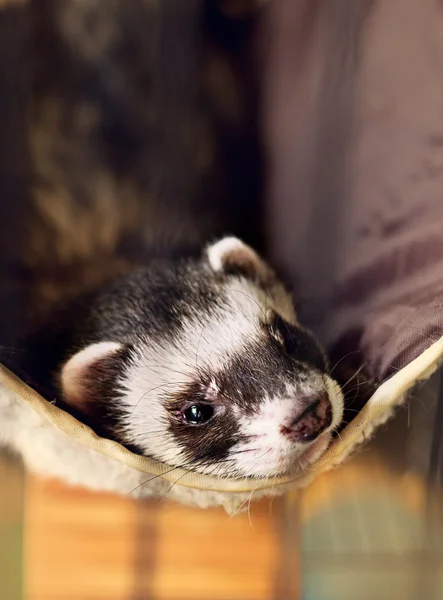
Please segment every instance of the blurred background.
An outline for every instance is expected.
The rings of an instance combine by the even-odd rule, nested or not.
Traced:
[[[352,0],[269,0],[259,16],[262,97],[261,118],[266,150],[268,179],[264,207],[269,253],[298,290],[303,318],[317,333],[336,361],[356,352],[359,359],[343,361],[344,373],[361,369],[355,392],[365,396],[365,386],[372,389],[443,334],[442,262],[408,271],[416,255],[405,248],[414,225],[422,224],[425,232],[443,229],[443,4],[435,0]],[[408,401],[368,444],[342,467],[319,477],[307,488],[280,499],[251,502],[246,511],[231,518],[221,510],[192,510],[165,501],[145,502],[69,488],[59,482],[43,481],[25,473],[16,459],[3,452],[0,456],[0,600],[321,600],[437,600],[443,598],[443,503],[441,483],[443,468],[443,388],[440,372],[409,396]],[[29,159],[26,138],[29,14],[24,3],[11,1],[0,3],[0,328],[4,347],[13,347],[20,335],[21,316],[28,291],[16,249],[25,235],[23,214],[28,187]],[[353,277],[364,270],[366,258],[374,256],[374,242],[379,254],[396,256],[396,269],[385,276],[373,300],[373,282]],[[391,283],[402,276],[420,292],[419,300],[392,289]],[[233,0],[223,6],[236,19],[251,3]],[[350,281],[361,295],[346,304],[340,294]],[[439,246],[432,253],[440,261]],[[407,216],[406,227],[398,216]]]

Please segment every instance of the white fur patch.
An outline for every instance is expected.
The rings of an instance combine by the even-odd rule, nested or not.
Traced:
[[[237,281],[230,284],[228,291],[229,303],[213,312],[211,316],[195,314],[184,326],[181,335],[171,344],[161,348],[148,340],[138,350],[138,357],[127,373],[124,402],[130,407],[130,415],[125,430],[130,439],[153,457],[171,464],[185,464],[185,458],[182,454],[182,450],[168,430],[167,416],[161,398],[169,392],[176,392],[196,379],[200,370],[214,372],[222,370],[234,353],[245,351],[248,344],[257,340],[262,331],[260,323],[264,320],[264,299],[257,296],[254,287],[246,281]]]
[[[340,424],[343,414],[343,396],[338,385],[328,376],[311,376],[307,381],[295,386],[287,386],[285,397],[271,397],[261,402],[258,413],[250,417],[239,419],[241,433],[250,437],[249,441],[237,444],[230,452],[229,458],[235,461],[240,474],[248,476],[269,476],[276,475],[286,472],[296,473],[302,471],[319,456],[325,451],[330,439],[330,433]],[[333,417],[331,425],[321,435],[317,440],[308,445],[291,441],[281,433],[281,427],[289,424],[294,419],[294,405],[297,395],[301,396],[318,393],[326,388],[332,405]]]
[[[183,330],[172,343],[161,347],[147,339],[136,351],[137,356],[128,370],[122,387],[124,404],[129,408],[129,415],[125,417],[124,433],[127,440],[137,445],[149,456],[172,465],[196,468],[201,472],[223,474],[223,467],[232,472],[233,468],[246,475],[277,473],[287,468],[289,463],[293,463],[294,445],[284,440],[279,431],[282,422],[293,400],[273,399],[269,407],[265,404],[262,411],[274,410],[275,420],[265,414],[251,422],[245,430],[245,434],[262,435],[258,450],[254,455],[252,443],[246,448],[247,452],[232,454],[232,460],[221,465],[199,466],[188,464],[186,455],[175,437],[169,430],[169,416],[165,408],[163,398],[196,381],[200,372],[221,372],[235,354],[247,352],[251,344],[258,341],[263,334],[262,326],[269,308],[276,310],[286,318],[293,316],[292,304],[288,295],[281,290],[274,298],[246,279],[240,278],[226,284],[223,289],[228,301],[208,315],[196,313],[183,325]],[[337,406],[334,412],[334,428],[341,418],[341,409]],[[322,378],[317,389],[324,389],[325,384]],[[304,444],[299,453],[307,448]],[[309,385],[314,386],[315,382],[311,381]],[[303,393],[308,391],[305,385]]]

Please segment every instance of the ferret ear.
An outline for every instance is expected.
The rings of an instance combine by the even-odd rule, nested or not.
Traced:
[[[126,349],[120,344],[115,342],[107,341],[90,345],[78,352],[67,361],[61,370],[61,386],[63,394],[63,400],[71,407],[83,413],[88,413],[104,399],[102,396],[111,390],[114,386],[122,367],[122,353]]]
[[[227,274],[239,274],[251,280],[257,281],[265,285],[271,284],[275,276],[273,272],[270,268],[252,248],[244,243],[240,239],[233,237],[226,237],[206,248],[209,262],[214,271],[218,271]]]

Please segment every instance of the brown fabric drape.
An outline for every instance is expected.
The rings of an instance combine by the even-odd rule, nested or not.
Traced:
[[[364,381],[378,383],[415,358],[443,334],[443,3],[432,0],[355,0],[322,0],[299,2],[280,0],[269,7],[270,42],[266,84],[265,127],[272,177],[268,200],[269,236],[273,257],[297,285],[301,316],[314,328],[331,353],[333,364],[347,355],[335,373],[351,371],[363,364]]]
[[[21,254],[23,250],[26,231],[25,217],[28,204],[29,165],[28,160],[27,137],[28,70],[29,64],[27,53],[28,45],[28,8],[18,1],[17,3],[0,3],[0,232],[0,345],[4,351],[15,345],[22,333],[23,315],[26,294],[29,292],[21,265]]]

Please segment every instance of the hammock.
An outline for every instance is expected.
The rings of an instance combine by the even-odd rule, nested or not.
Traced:
[[[313,329],[330,353],[338,381],[346,383],[348,373],[363,372],[367,391],[364,405],[311,469],[292,478],[246,479],[218,478],[176,468],[134,454],[115,442],[103,438],[35,392],[4,367],[0,367],[0,420],[14,423],[0,434],[0,439],[20,453],[29,469],[43,475],[61,478],[72,484],[139,496],[165,494],[186,503],[203,507],[219,503],[232,513],[251,495],[275,494],[308,484],[318,474],[339,465],[393,415],[417,382],[427,379],[438,367],[443,357],[443,125],[443,78],[428,54],[442,48],[443,11],[434,3],[423,1],[419,13],[428,26],[415,27],[415,3],[391,1],[379,4],[360,0],[325,3],[314,17],[305,3],[279,2],[270,11],[269,22],[274,40],[269,59],[265,114],[271,172],[268,207],[272,258],[300,285],[301,321]],[[391,28],[400,13],[405,28]]]

